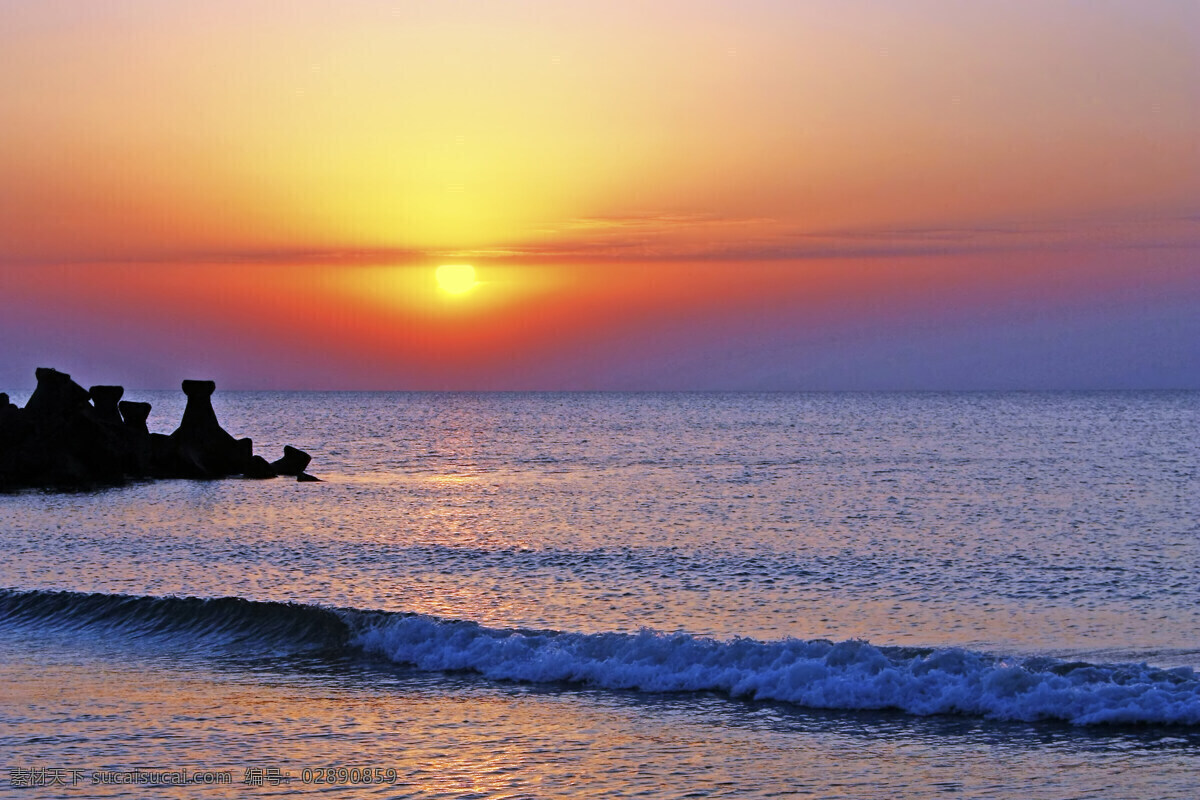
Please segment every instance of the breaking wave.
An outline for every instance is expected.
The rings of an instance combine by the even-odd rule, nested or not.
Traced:
[[[579,633],[497,628],[421,615],[228,598],[152,597],[64,592],[0,590],[0,623],[70,630],[95,630],[132,637],[168,637],[201,652],[207,647],[300,651],[318,650],[378,658],[428,671],[469,671],[491,679],[652,692],[717,692],[732,698],[782,702],[810,708],[896,710],[918,715],[957,714],[1000,720],[1058,720],[1080,725],[1131,724],[1200,726],[1200,676],[1190,667],[1163,669],[1144,664],[1095,664],[1042,657],[1010,659],[964,649],[921,649],[877,646],[865,641],[714,639],[679,633]]]

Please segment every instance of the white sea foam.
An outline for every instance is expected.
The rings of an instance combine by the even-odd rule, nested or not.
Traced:
[[[1136,663],[1096,664],[1043,657],[1008,660],[984,653],[956,648],[934,650],[875,646],[865,641],[787,640],[765,642],[742,637],[723,641],[681,633],[596,634],[492,628],[468,621],[453,621],[423,615],[224,598],[157,597],[46,591],[0,590],[0,622],[57,630],[101,630],[110,638],[121,634],[138,641],[152,639],[238,653],[293,652],[365,653],[427,670],[475,672],[492,679],[571,684],[655,692],[718,692],[736,698],[790,702],[804,707],[835,709],[895,709],[919,715],[958,714],[1008,720],[1065,720],[1079,725],[1132,723],[1200,726],[1200,678],[1190,666],[1167,669]]]
[[[1070,663],[1047,658],[1010,661],[963,649],[921,650],[877,647],[860,639],[840,642],[787,640],[766,643],[750,639],[719,641],[680,633],[584,634],[499,629],[415,615],[374,617],[361,625],[352,642],[367,652],[427,670],[472,671],[493,679],[535,682],[568,682],[603,688],[660,692],[715,691],[737,698],[788,702],[807,707],[831,709],[896,709],[919,715],[962,714],[1001,720],[1064,720],[1078,725],[1138,723],[1200,725],[1200,679],[1191,668],[1161,669],[1142,664],[1101,664]]]

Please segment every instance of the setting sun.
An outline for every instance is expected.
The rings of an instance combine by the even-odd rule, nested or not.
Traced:
[[[436,280],[439,287],[446,292],[453,294],[462,294],[474,288],[477,284],[474,266],[463,264],[446,264],[438,267],[436,271]]]

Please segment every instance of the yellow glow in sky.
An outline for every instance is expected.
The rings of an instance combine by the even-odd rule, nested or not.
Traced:
[[[478,284],[474,267],[466,264],[446,264],[438,267],[436,271],[436,280],[439,288],[451,294],[462,294],[471,290]]]
[[[520,258],[774,257],[835,233],[862,245],[899,229],[934,231],[1058,230],[1062,224],[1191,218],[1197,194],[1195,4],[1164,2],[990,4],[916,0],[892,5],[803,2],[513,0],[507,3],[295,1],[286,8],[263,2],[117,0],[96,4],[47,0],[0,5],[0,131],[0,238],[3,260],[249,258],[282,262],[368,251],[396,264],[512,256]]]

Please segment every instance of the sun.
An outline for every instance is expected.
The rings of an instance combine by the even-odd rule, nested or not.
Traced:
[[[436,271],[436,280],[439,287],[450,294],[462,294],[472,289],[478,284],[474,267],[466,264],[446,264],[438,267]]]

